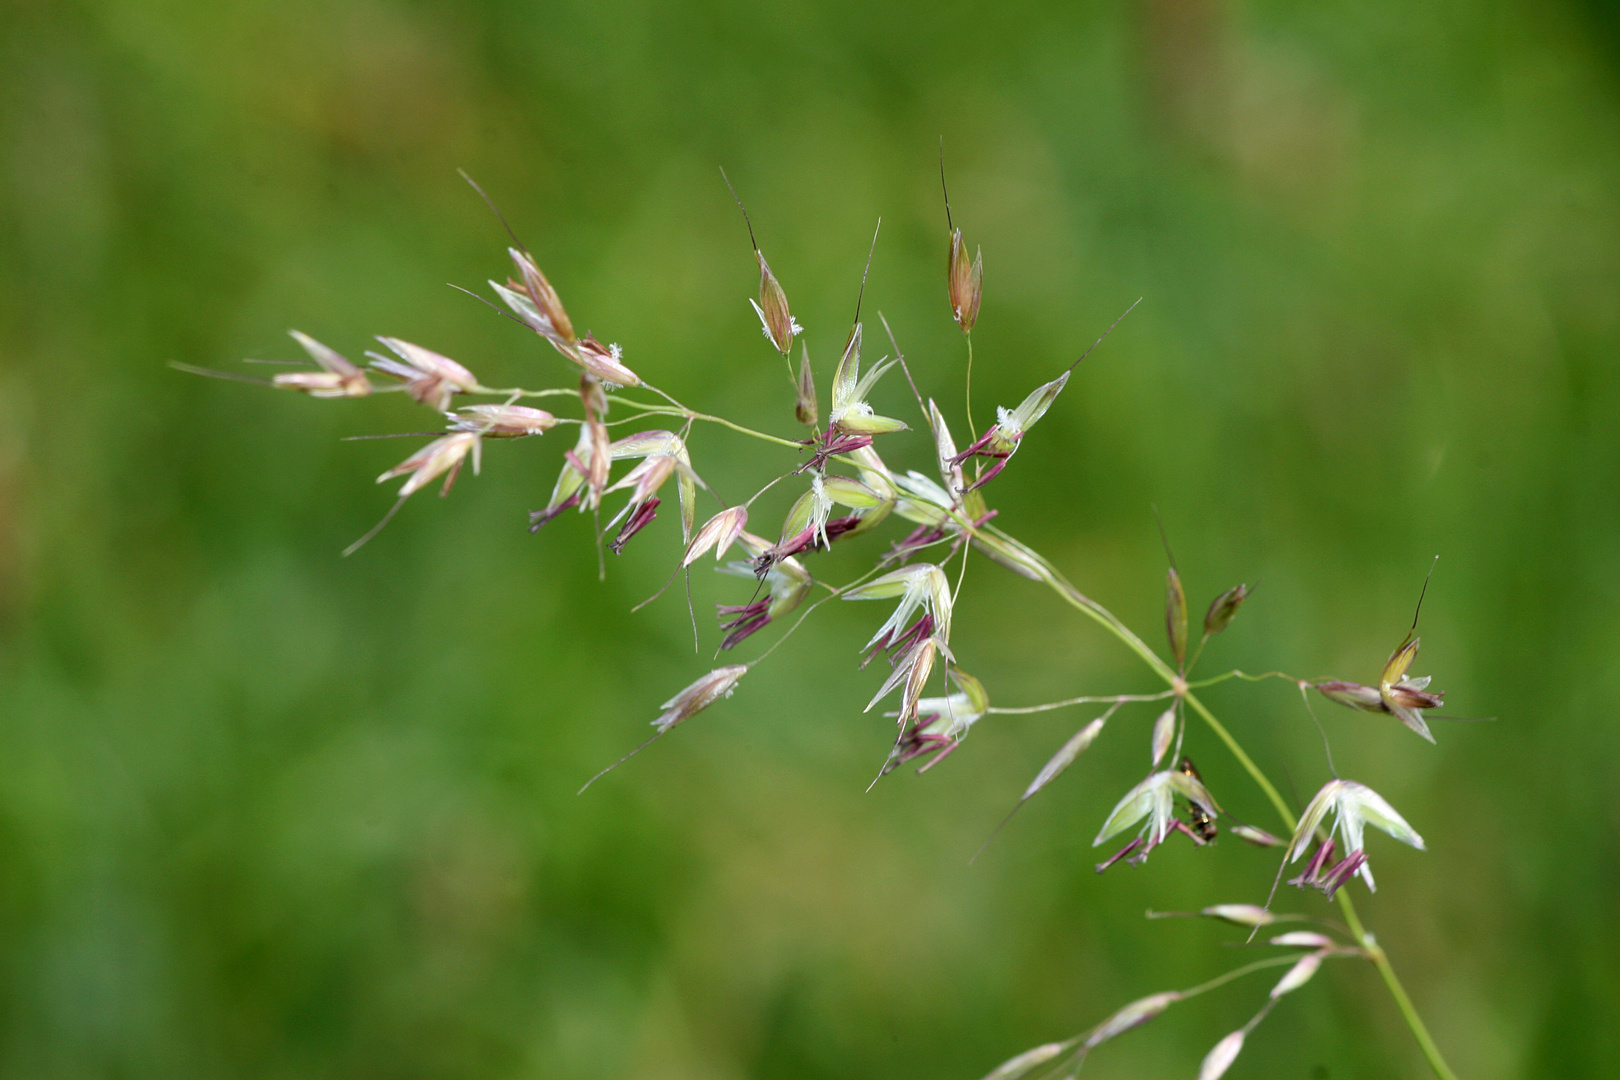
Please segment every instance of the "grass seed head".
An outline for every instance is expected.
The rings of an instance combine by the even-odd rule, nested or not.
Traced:
[[[1243,904],[1224,904],[1202,908],[1200,914],[1236,925],[1252,928],[1271,924],[1278,918],[1268,910],[1257,905]]]
[[[1392,654],[1386,664],[1376,688],[1351,682],[1335,680],[1314,684],[1316,689],[1331,700],[1361,711],[1386,713],[1394,716],[1418,735],[1431,743],[1435,741],[1421,711],[1441,706],[1444,701],[1444,693],[1429,691],[1430,677],[1411,677],[1407,673],[1417,654],[1420,642],[1418,637],[1409,636]]]
[[[783,356],[789,356],[794,337],[803,331],[801,326],[792,318],[785,293],[777,279],[771,271],[763,254],[755,249],[761,277],[758,303],[749,299],[761,321],[764,335]]]
[[[1380,678],[1379,693],[1384,708],[1411,729],[1431,743],[1435,741],[1421,714],[1422,710],[1436,708],[1443,704],[1444,694],[1427,690],[1431,677],[1409,677],[1407,673],[1418,652],[1421,639],[1410,636],[1390,657]]]
[[[811,363],[806,342],[801,344],[801,360],[796,385],[795,416],[799,423],[811,428],[816,428],[819,422],[819,406]]]
[[[964,333],[970,332],[977,320],[982,292],[982,252],[976,250],[974,259],[969,262],[962,233],[959,228],[951,232],[947,270],[949,299],[953,317]]]
[[[1315,684],[1314,688],[1332,701],[1360,711],[1375,712],[1385,712],[1381,695],[1377,689],[1346,681],[1334,680]]]
[[[1166,585],[1165,618],[1167,636],[1178,670],[1184,670],[1188,643],[1188,616],[1185,594],[1176,568],[1172,565],[1167,571]]]
[[[538,313],[545,321],[551,332],[541,331],[549,337],[554,335],[569,343],[576,341],[573,327],[555,290],[529,254],[514,248],[509,248],[509,253],[521,276],[524,291]]]
[[[983,1080],[1019,1080],[1039,1066],[1044,1064],[1071,1047],[1069,1043],[1048,1043],[1024,1052],[1006,1061],[986,1076]]]
[[[1096,717],[1067,740],[1042,768],[1020,797],[1022,802],[1032,797],[1069,767],[1094,741],[1106,723],[1106,717]]]
[[[863,377],[860,372],[862,331],[861,323],[857,322],[852,329],[832,380],[829,440],[835,433],[847,436],[868,437],[907,429],[907,425],[899,420],[877,415],[866,399],[877,382],[898,360],[879,361]]]
[[[1302,986],[1312,978],[1320,968],[1323,958],[1321,953],[1311,953],[1300,958],[1271,990],[1269,996],[1275,999]]]
[[[1174,769],[1154,773],[1131,789],[1116,805],[1092,845],[1098,846],[1141,822],[1138,836],[1113,857],[1098,865],[1097,872],[1101,872],[1128,855],[1133,863],[1140,863],[1174,831],[1193,832],[1175,816],[1175,799],[1178,795],[1213,819],[1222,813],[1214,798],[1199,779],[1183,771]]]
[[[1152,758],[1151,767],[1156,768],[1168,750],[1175,733],[1176,707],[1172,706],[1159,716],[1155,723],[1152,734]]]
[[[1204,621],[1204,633],[1210,635],[1218,634],[1226,629],[1247,597],[1249,590],[1247,584],[1240,584],[1223,592],[1213,600],[1208,609]]]
[[[380,336],[376,339],[397,355],[398,360],[368,351],[372,367],[404,381],[407,393],[415,400],[440,412],[445,412],[453,395],[460,392],[472,392],[478,388],[478,381],[465,367],[445,356],[401,339]]]
[[[700,528],[690,543],[683,557],[682,567],[689,566],[712,548],[715,552],[716,560],[720,559],[738,538],[747,524],[748,514],[746,506],[739,505],[724,510],[714,516]]]
[[[1010,538],[979,531],[972,538],[973,547],[993,561],[1019,575],[1032,580],[1044,580],[1049,573],[1043,561],[1022,543]]]
[[[604,345],[592,336],[588,334],[577,346],[577,355],[580,363],[588,373],[609,387],[636,387],[642,384],[641,378],[621,363],[622,348],[617,344]]]
[[[372,388],[362,369],[334,350],[297,330],[291,330],[290,334],[305,350],[322,370],[315,372],[307,371],[283,373],[274,376],[271,381],[275,387],[303,392],[318,398],[361,397],[370,395]]]
[[[920,735],[959,741],[976,722],[983,717],[988,706],[988,700],[977,680],[952,668],[948,670],[951,678],[961,689],[942,697],[923,698],[916,703],[918,731]]]
[[[476,475],[480,464],[480,435],[470,432],[455,432],[436,439],[399,464],[379,476],[377,482],[382,483],[392,478],[409,473],[413,474],[400,489],[399,496],[403,498],[412,494],[442,474],[449,473],[441,494],[447,495],[464,461],[471,454]]]
[[[1094,1029],[1084,1042],[1085,1048],[1090,1049],[1124,1032],[1144,1024],[1155,1018],[1171,1005],[1182,999],[1180,992],[1168,991],[1142,998],[1123,1007]]]
[[[729,650],[773,621],[784,617],[796,609],[813,590],[814,580],[797,558],[784,557],[771,562],[762,579],[770,594],[744,605],[717,605],[721,629],[729,631],[720,648]],[[734,561],[719,568],[722,572],[751,579],[757,579],[756,564],[773,548],[766,540],[745,530],[739,530],[736,543],[752,556],[749,561]]]
[[[1230,832],[1238,837],[1255,846],[1265,848],[1279,846],[1284,842],[1272,834],[1256,827],[1244,824],[1234,824],[1229,827]]]
[[[652,722],[660,734],[708,707],[716,701],[730,696],[739,680],[748,670],[747,665],[730,665],[717,668],[702,676],[662,705],[664,712]]]
[[[1247,1032],[1241,1029],[1228,1034],[1212,1048],[1203,1060],[1196,1080],[1218,1080],[1224,1075],[1241,1052]]]
[[[1364,851],[1364,827],[1370,825],[1419,850],[1426,850],[1422,837],[1378,794],[1363,784],[1336,778],[1327,782],[1312,799],[1301,815],[1285,855],[1285,864],[1297,861],[1311,845],[1316,830],[1331,813],[1333,818],[1328,837],[1318,848],[1305,873],[1290,882],[1297,885],[1317,887],[1330,894],[1352,875],[1361,876],[1371,892],[1377,890]],[[1327,865],[1332,856],[1335,836],[1343,841],[1346,854],[1344,859],[1331,867]]]
[[[462,407],[456,414],[450,414],[451,430],[473,432],[490,438],[514,438],[541,434],[556,425],[556,418],[545,410],[525,406],[501,404]]]

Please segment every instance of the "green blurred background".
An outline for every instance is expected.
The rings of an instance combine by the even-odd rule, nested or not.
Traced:
[[[728,4],[14,1],[0,7],[0,1066],[6,1077],[968,1078],[1148,992],[1195,983],[1246,959],[1218,926],[1143,920],[1142,911],[1263,899],[1276,859],[1230,841],[1094,875],[1096,825],[1145,767],[1150,709],[1128,712],[970,868],[967,858],[1058,744],[1092,713],[991,718],[937,771],[895,774],[865,795],[893,728],[859,709],[879,679],[854,664],[880,608],[829,604],[736,693],[578,798],[581,780],[643,736],[659,702],[706,668],[716,629],[695,658],[681,598],[628,612],[665,579],[679,544],[668,513],[597,581],[587,522],[574,516],[529,536],[571,435],[494,446],[445,502],[423,493],[358,557],[337,557],[390,503],[370,480],[416,442],[340,442],[344,435],[426,429],[404,396],[333,403],[181,375],[165,365],[293,357],[292,325],[356,356],[381,332],[455,355],[495,385],[568,378],[537,339],[449,288],[505,274],[502,231],[454,170],[482,180],[559,287],[577,325],[624,344],[631,367],[687,402],[796,438],[786,381],[745,303],[758,279],[719,165],[735,180],[825,379],[844,336],[874,219],[885,219],[865,303],[892,322],[921,382],[961,427],[962,341],[946,312],[936,152],[944,136],[956,219],[987,264],[975,379],[980,422],[1062,368],[1138,295],[1146,300],[1078,373],[991,493],[1000,520],[1157,643],[1163,560],[1150,508],[1162,513],[1196,609],[1240,579],[1262,586],[1204,664],[1369,681],[1405,631],[1424,571],[1438,552],[1419,664],[1458,715],[1496,715],[1495,725],[1437,725],[1438,748],[1383,720],[1318,705],[1345,774],[1377,786],[1430,842],[1426,855],[1373,836],[1381,892],[1359,903],[1460,1074],[1478,1078],[1608,1075],[1620,1050],[1620,785],[1616,778],[1620,439],[1620,20],[1593,3]],[[1157,688],[1126,652],[1033,585],[975,560],[952,644],[1000,705]],[[1345,963],[1285,1002],[1255,1035],[1231,1077],[1420,1076],[1423,1064],[1372,970]],[[1264,1000],[1263,976],[1183,1006],[1093,1056],[1087,1076],[1192,1075],[1203,1052]],[[1208,698],[1297,801],[1328,775],[1297,692],[1279,682],[1211,690]],[[720,431],[693,437],[697,468],[733,501],[793,460]],[[1229,757],[1195,726],[1188,747],[1229,810],[1269,825],[1268,810]],[[747,588],[704,571],[693,584],[699,613]],[[899,531],[816,561],[836,581]],[[891,464],[925,466],[928,445],[913,432],[885,443]],[[875,403],[914,420],[903,380],[890,376]]]

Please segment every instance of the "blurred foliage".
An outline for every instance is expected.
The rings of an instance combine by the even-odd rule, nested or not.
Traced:
[[[888,748],[890,721],[858,712],[876,679],[854,663],[877,612],[833,604],[717,706],[578,798],[580,781],[642,736],[659,703],[699,672],[679,591],[630,615],[665,577],[678,542],[668,513],[597,581],[587,522],[573,517],[530,537],[522,515],[547,495],[564,439],[495,446],[445,502],[422,494],[358,557],[336,557],[391,501],[370,479],[415,444],[338,439],[427,425],[409,401],[323,402],[181,375],[164,365],[292,357],[291,325],[356,356],[376,332],[440,348],[498,384],[567,378],[536,340],[457,292],[505,271],[501,229],[454,173],[463,166],[499,199],[584,328],[625,344],[630,365],[687,402],[791,436],[791,392],[744,302],[758,279],[718,164],[736,181],[825,380],[847,327],[872,222],[885,218],[865,302],[888,315],[922,385],[961,426],[963,346],[946,310],[936,152],[944,135],[955,218],[986,257],[974,387],[980,422],[1062,367],[1138,295],[1147,299],[1085,366],[991,491],[1005,525],[1145,633],[1156,628],[1163,567],[1150,507],[1161,510],[1196,609],[1239,579],[1261,586],[1204,664],[1369,681],[1405,629],[1425,567],[1438,552],[1419,663],[1458,715],[1498,715],[1495,725],[1440,725],[1436,748],[1381,720],[1318,705],[1344,772],[1379,788],[1429,840],[1425,855],[1373,840],[1381,891],[1362,907],[1462,1076],[1599,1076],[1620,1055],[1616,733],[1620,528],[1620,140],[1614,19],[1600,4],[1459,3],[820,4],[12,0],[0,14],[0,1072],[9,1077],[976,1077],[1016,1050],[1081,1029],[1134,996],[1200,981],[1241,959],[1218,928],[1140,913],[1262,898],[1275,860],[1231,842],[1093,875],[1095,825],[1145,765],[1151,711],[1127,713],[970,868],[966,860],[1047,756],[1089,713],[989,719],[940,769],[863,789]],[[1120,648],[1029,584],[978,560],[969,571],[953,645],[999,704],[1154,688]],[[1419,1076],[1416,1050],[1371,970],[1341,964],[1266,1021],[1231,1076]],[[1093,1057],[1087,1076],[1184,1075],[1265,993],[1252,981],[1179,1008]],[[1224,686],[1208,697],[1271,771],[1307,795],[1326,775],[1316,734],[1288,685]],[[706,430],[692,440],[698,468],[735,499],[791,458]],[[1229,809],[1266,824],[1267,811],[1230,760],[1195,726],[1188,747]],[[925,464],[926,441],[911,434],[885,444],[891,463]],[[705,572],[693,583],[699,612],[737,590]],[[907,416],[904,382],[890,377],[876,404]],[[836,552],[820,563],[836,581],[859,557]]]

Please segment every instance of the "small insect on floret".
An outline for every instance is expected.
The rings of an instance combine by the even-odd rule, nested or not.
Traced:
[[[1099,873],[1128,855],[1132,863],[1139,863],[1173,831],[1185,832],[1201,845],[1204,841],[1196,836],[1190,827],[1174,815],[1175,796],[1180,795],[1198,812],[1202,812],[1212,819],[1220,813],[1219,807],[1205,786],[1196,776],[1178,769],[1155,772],[1131,789],[1114,808],[1093,843],[1097,847],[1140,822],[1142,826],[1136,839],[1096,868]]]

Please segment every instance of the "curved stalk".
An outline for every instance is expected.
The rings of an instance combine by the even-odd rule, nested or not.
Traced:
[[[1065,601],[1101,625],[1146,662],[1151,669],[1174,688],[1180,690],[1187,703],[1224,744],[1266,796],[1292,834],[1298,821],[1278,791],[1233,735],[1195,695],[1186,689],[1187,683],[1147,645],[1106,608],[1082,594],[1059,574],[1044,557],[1039,557],[1044,581]],[[1367,933],[1360,921],[1348,889],[1341,889],[1336,896],[1353,936],[1378,971],[1437,1080],[1456,1080],[1456,1075],[1448,1065],[1402,985],[1382,947]]]
[[[1041,580],[1063,600],[1107,630],[1170,686],[1217,736],[1261,790],[1292,834],[1298,821],[1277,789],[1238,741],[1192,691],[1190,684],[1108,609],[1079,591],[1045,558],[1022,544],[1018,545],[1037,562]],[[1351,932],[1381,976],[1403,1018],[1438,1080],[1456,1080],[1395,972],[1384,950],[1363,927],[1347,889],[1341,889],[1336,897]],[[720,417],[697,412],[664,395],[668,404],[645,403],[615,395],[610,400],[645,415],[666,415],[718,424],[743,435],[796,450],[804,450],[804,444],[751,429]],[[495,390],[479,387],[477,392],[505,394],[520,397],[563,396],[574,392],[565,390]],[[1268,677],[1292,678],[1277,671],[1258,676],[1235,672],[1191,685],[1202,687],[1237,677],[1258,681]],[[958,512],[946,512],[969,537],[979,530]],[[1050,705],[1026,709],[994,709],[990,712],[1022,712],[1054,707]],[[986,526],[984,530],[1008,540],[1014,539],[1001,530]]]
[[[1341,889],[1336,896],[1353,935],[1366,951],[1369,959],[1378,971],[1433,1072],[1439,1080],[1457,1080],[1406,992],[1382,948],[1369,933],[1364,930],[1347,889]]]

